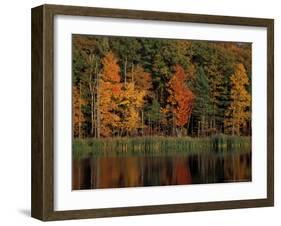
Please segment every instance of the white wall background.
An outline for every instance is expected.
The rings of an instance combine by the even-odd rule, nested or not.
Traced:
[[[125,217],[55,222],[47,224],[54,225],[120,225],[124,226],[129,225],[182,225],[193,224],[197,226],[204,225],[225,225],[229,226],[246,225],[278,225],[281,221],[280,215],[281,211],[281,181],[280,177],[281,167],[280,153],[281,141],[278,137],[281,132],[281,122],[277,114],[281,114],[281,105],[278,97],[281,93],[280,82],[281,65],[277,63],[281,61],[281,19],[279,1],[273,0],[258,0],[254,1],[236,0],[143,0],[81,0],[33,1],[29,0],[23,1],[10,0],[1,2],[0,11],[0,128],[0,181],[0,225],[43,225],[40,221],[30,218],[30,163],[31,156],[30,149],[31,145],[30,114],[30,92],[31,88],[30,69],[30,45],[31,39],[30,30],[30,8],[44,3],[80,5],[102,7],[137,9],[149,10],[222,15],[275,18],[275,116],[275,207],[265,208],[230,210],[200,212],[130,217]]]

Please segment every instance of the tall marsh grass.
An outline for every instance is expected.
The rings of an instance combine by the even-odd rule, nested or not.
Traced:
[[[245,137],[221,135],[217,135],[215,136],[202,138],[180,137],[163,137],[159,136],[147,137],[121,137],[94,139],[96,138],[76,139],[73,140],[73,153],[74,157],[78,157],[90,155],[98,156],[138,154],[154,154],[177,153],[197,153],[201,151],[208,151],[221,152],[242,150],[251,151],[251,137]]]

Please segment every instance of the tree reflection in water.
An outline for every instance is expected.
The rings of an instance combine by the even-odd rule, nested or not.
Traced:
[[[158,156],[141,156],[119,157],[114,156],[102,157],[90,157],[77,160],[74,159],[72,169],[73,173],[72,186],[73,190],[86,189],[111,188],[132,187],[151,186],[177,185],[215,183],[251,181],[251,153],[235,153],[229,154],[207,153],[195,155]]]

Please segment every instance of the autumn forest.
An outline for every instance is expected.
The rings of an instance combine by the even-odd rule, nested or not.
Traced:
[[[102,37],[73,35],[73,118],[74,137],[82,138],[86,137],[141,136],[189,136],[196,137],[207,136],[220,133],[236,135],[251,135],[251,88],[250,84],[251,76],[251,45],[246,43],[233,43],[156,39],[134,38]]]
[[[189,151],[195,149],[211,149],[220,147],[228,149],[244,146],[250,152],[251,122],[251,62],[252,52],[250,43],[204,41],[188,40],[176,40],[153,38],[116,37],[80,35],[72,35],[72,91],[74,152],[80,153],[140,152],[144,153],[174,151]]]

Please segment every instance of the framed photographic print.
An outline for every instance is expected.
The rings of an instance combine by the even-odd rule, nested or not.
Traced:
[[[188,14],[54,5],[43,5],[32,9],[32,216],[45,221],[52,220],[74,219],[209,210],[273,206],[274,200],[274,20],[268,19]]]

